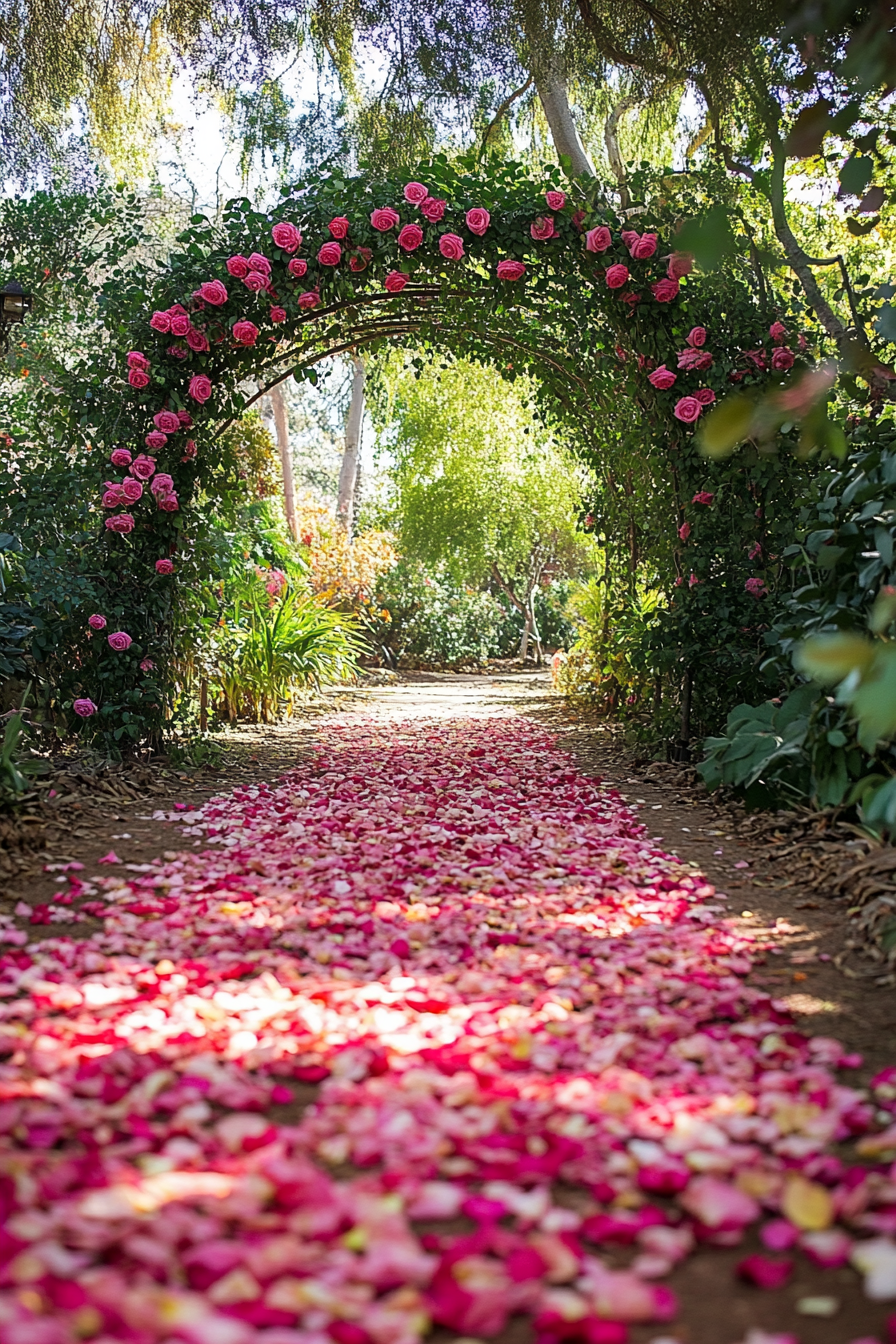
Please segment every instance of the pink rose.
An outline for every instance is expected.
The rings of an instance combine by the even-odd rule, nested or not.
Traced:
[[[148,673],[155,669],[155,664],[150,658],[144,658],[139,665],[141,671]]]
[[[100,614],[93,614],[88,619],[88,624],[93,631],[101,631],[106,628],[107,622],[106,618]]]
[[[181,428],[188,429],[192,427],[193,421],[191,414],[185,410],[179,410],[177,414],[179,422]]]
[[[667,278],[663,278],[651,286],[652,292],[657,302],[664,303],[670,302],[678,296],[680,289],[680,284],[678,280]]]
[[[617,263],[608,268],[605,274],[605,278],[607,286],[612,289],[618,289],[625,285],[630,278],[630,274],[627,267],[621,263]]]
[[[545,199],[549,208],[554,211],[559,211],[563,209],[566,202],[566,195],[562,192],[554,190],[550,190],[545,193]]]
[[[243,283],[251,292],[258,293],[266,289],[269,282],[268,277],[262,273],[257,271],[251,271],[243,278]]]
[[[467,211],[465,218],[466,224],[471,233],[481,237],[487,230],[490,224],[490,214],[488,210],[480,207],[475,207]]]
[[[678,532],[679,537],[682,541],[686,542],[691,532],[691,526],[687,521],[679,527]]]
[[[422,228],[418,224],[414,223],[403,226],[398,235],[397,241],[399,246],[408,253],[415,250],[422,244],[424,236]]]
[[[143,491],[143,485],[139,480],[133,477],[128,477],[123,480],[121,487],[121,492],[127,504],[134,504],[142,497]]]
[[[401,292],[408,282],[410,278],[408,274],[393,270],[386,275],[384,283],[385,288],[388,292],[397,294]]]
[[[107,638],[107,642],[112,649],[119,652],[126,651],[131,645],[133,641],[130,635],[123,631],[110,633]]]
[[[706,406],[715,402],[716,398],[716,394],[712,389],[706,388],[698,389],[693,395],[702,406]]]
[[[195,400],[201,404],[206,402],[210,397],[212,393],[212,385],[210,380],[206,375],[198,374],[191,378],[188,389],[188,394]]]
[[[526,268],[524,263],[514,260],[506,259],[499,262],[497,266],[497,278],[501,280],[512,281],[519,280],[525,274]]]
[[[144,481],[149,480],[152,476],[155,470],[156,464],[154,459],[144,454],[140,454],[134,460],[130,466],[130,472],[132,476]]]
[[[655,389],[662,390],[667,390],[673,386],[677,380],[677,375],[670,370],[663,364],[652,373],[648,375],[648,380]]]
[[[689,348],[679,353],[678,360],[678,368],[685,370],[695,370],[700,371],[711,367],[714,359],[710,351]]]
[[[248,347],[255,345],[259,334],[259,329],[252,322],[245,320],[241,320],[234,324],[232,331],[233,339],[238,345]]]
[[[286,310],[276,305],[271,307],[269,312],[270,320],[273,324],[278,324],[284,322],[287,316]]]
[[[162,497],[172,491],[174,487],[173,478],[167,473],[157,473],[152,481],[150,488],[153,496],[157,498]]]
[[[226,268],[229,274],[234,278],[243,279],[247,275],[250,268],[247,259],[240,255],[235,255],[228,259],[226,263]]]
[[[707,333],[705,328],[701,326],[695,326],[688,334],[686,338],[687,345],[693,348],[702,348],[705,344],[707,337]]]
[[[671,279],[680,279],[690,274],[693,266],[693,257],[689,254],[681,252],[673,252],[669,258],[667,268],[667,276]]]
[[[170,333],[180,338],[186,336],[191,327],[189,315],[178,313],[171,316]]]
[[[121,486],[118,484],[107,483],[107,488],[102,496],[101,502],[103,507],[107,509],[114,509],[119,507],[126,502]]]
[[[769,330],[769,335],[773,342],[779,345],[783,343],[787,335],[787,330],[783,323],[778,320],[773,323]]]
[[[85,697],[74,700],[72,707],[75,714],[81,718],[85,718],[90,717],[97,712],[97,707],[91,699]]]
[[[319,263],[326,266],[334,266],[338,265],[342,257],[342,248],[338,242],[327,242],[321,246],[317,255]]]
[[[128,375],[128,382],[134,389],[141,390],[147,386],[150,380],[148,374],[141,369],[135,368],[130,368]]]
[[[581,227],[586,216],[586,210],[580,209],[575,211],[572,217],[572,223],[577,231],[581,232]]]
[[[586,232],[585,239],[586,250],[595,253],[603,253],[609,248],[612,242],[612,236],[609,228],[605,226],[600,226]]]
[[[167,351],[168,355],[179,360],[187,358],[189,354],[188,350],[181,346],[170,346]]]
[[[105,523],[105,529],[121,534],[128,534],[133,530],[135,523],[133,516],[128,513],[122,513],[106,518]]]
[[[772,351],[771,362],[771,366],[773,370],[780,371],[785,371],[791,368],[793,365],[795,357],[793,351],[789,348],[785,346],[779,346]]]
[[[171,318],[169,313],[157,310],[152,314],[149,325],[156,331],[163,333],[168,333],[171,329]]]
[[[302,278],[307,272],[307,263],[304,259],[298,258],[294,258],[289,263],[287,268],[289,273],[296,278]]]
[[[702,411],[702,407],[699,401],[693,396],[683,396],[676,404],[673,410],[675,417],[687,424],[693,424],[699,417]]]
[[[748,560],[753,561],[761,557],[762,551],[762,546],[758,541],[754,541],[748,552]]]
[[[297,302],[299,309],[309,310],[315,308],[321,304],[321,298],[319,292],[315,290],[302,293],[298,297]]]
[[[633,248],[640,239],[640,235],[637,231],[628,229],[621,232],[621,239],[625,247],[629,250],[630,254]]]
[[[194,440],[191,439],[186,442],[184,454],[181,460],[185,462],[194,459],[197,455],[197,446]]]
[[[132,368],[140,368],[145,370],[149,369],[150,365],[149,361],[143,353],[136,351],[129,351],[126,357],[128,366]]]
[[[556,235],[555,224],[553,217],[547,216],[540,216],[530,225],[530,235],[535,240],[542,241],[550,239]]]
[[[349,231],[349,222],[346,216],[333,218],[329,223],[328,228],[332,238],[340,241],[345,239]]]
[[[186,336],[187,343],[191,350],[197,353],[202,353],[206,352],[210,349],[208,338],[204,333],[191,326]]]
[[[699,585],[700,581],[697,577],[693,571],[691,571],[688,582],[689,589],[693,589],[694,587]]]
[[[130,466],[132,459],[132,455],[129,450],[122,448],[117,448],[112,451],[110,458],[111,464],[117,467],[122,468]]]
[[[174,492],[171,493],[157,500],[158,506],[160,510],[168,512],[179,511],[179,503],[177,494]]]
[[[767,366],[765,352],[761,349],[743,352],[744,359],[753,364],[756,369],[764,371]]]
[[[418,182],[411,182],[406,184],[403,191],[404,199],[409,203],[415,205],[420,205],[429,198],[429,190],[422,184]]]
[[[641,293],[630,292],[620,296],[620,301],[632,307],[641,301]]]
[[[745,583],[745,590],[756,598],[760,598],[766,595],[767,591],[764,581],[758,577],[751,577]]]
[[[276,247],[289,254],[294,253],[302,244],[302,234],[296,226],[287,222],[278,222],[271,229],[272,238]]]
[[[269,278],[271,274],[271,262],[262,254],[253,251],[248,258],[248,267],[250,272],[253,271],[261,273]]]
[[[800,333],[797,340],[798,347],[801,352],[805,352],[808,348],[808,341],[804,334]]]
[[[365,247],[357,247],[350,256],[349,261],[350,270],[355,273],[360,273],[367,269],[372,257],[372,249]]]
[[[145,440],[146,446],[154,450],[162,449],[167,444],[167,436],[163,433],[159,431],[153,431],[146,435]]]
[[[714,499],[714,492],[701,491],[696,493],[692,499],[692,504],[711,505]]]
[[[657,250],[658,238],[655,233],[649,233],[645,232],[633,246],[630,250],[630,254],[634,259],[645,260],[653,256]]]
[[[421,205],[421,212],[428,221],[432,223],[438,222],[443,218],[447,204],[446,200],[439,198],[428,197]]]
[[[221,281],[214,279],[200,285],[198,295],[207,303],[213,306],[220,306],[227,302],[228,298],[227,289]]]
[[[464,255],[463,241],[458,235],[451,233],[446,233],[441,236],[439,240],[439,250],[443,257],[450,260],[460,260]]]
[[[174,571],[174,567],[173,562],[168,558],[164,557],[156,560],[155,565],[156,572],[161,575],[171,575]]]
[[[391,207],[375,208],[370,217],[370,221],[373,228],[384,233],[396,227],[400,222],[400,218],[397,212]]]
[[[153,421],[157,428],[165,434],[172,434],[178,431],[180,427],[180,421],[178,415],[174,412],[164,409],[153,415]]]

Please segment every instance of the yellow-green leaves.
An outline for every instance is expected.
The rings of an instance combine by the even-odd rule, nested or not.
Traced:
[[[726,398],[718,404],[706,419],[698,432],[697,440],[700,451],[706,456],[716,460],[727,457],[750,436],[756,405],[754,400],[743,394],[737,394]]]
[[[865,750],[872,754],[878,743],[896,734],[896,644],[883,641],[873,641],[855,632],[817,636],[805,642],[794,656],[795,667],[823,684],[838,685],[837,700],[848,707],[858,723],[858,743]]]
[[[869,668],[874,659],[875,645],[862,635],[844,633],[817,636],[806,641],[795,654],[794,661],[797,669],[823,684],[837,684],[857,670],[863,673]]]

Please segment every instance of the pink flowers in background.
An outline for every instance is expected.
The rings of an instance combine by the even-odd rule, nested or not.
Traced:
[[[291,254],[298,250],[302,243],[302,234],[296,226],[288,222],[278,222],[272,226],[271,235],[275,246],[282,251]]]
[[[423,231],[420,225],[413,223],[403,226],[398,235],[397,241],[399,246],[406,252],[410,252],[415,250],[422,244],[424,237]]]
[[[137,390],[141,390],[148,386],[150,381],[148,373],[140,368],[133,367],[129,369],[128,377],[128,381],[131,386]]]
[[[321,298],[320,293],[316,290],[312,290],[303,293],[298,296],[297,303],[299,308],[305,310],[311,310],[321,305]]]
[[[173,480],[169,473],[158,472],[153,479],[150,488],[152,495],[158,499],[172,492],[174,488]]]
[[[166,435],[176,433],[180,428],[180,421],[176,412],[165,410],[157,412],[153,417],[153,421],[157,428]]]
[[[317,258],[320,264],[326,266],[334,266],[338,265],[342,257],[342,248],[339,242],[325,242],[320,248],[317,255]]]
[[[108,645],[113,651],[120,652],[128,651],[133,641],[131,636],[123,631],[117,631],[109,634],[107,638]]]
[[[669,278],[678,280],[690,274],[693,267],[693,258],[690,254],[678,252],[673,252],[669,258],[667,266],[667,274]]]
[[[630,277],[630,273],[627,267],[621,263],[616,263],[608,268],[605,274],[605,279],[607,286],[611,289],[618,289],[625,285]]]
[[[148,673],[154,670],[156,665],[153,660],[147,657],[142,660],[139,665],[141,671]]]
[[[226,263],[226,268],[228,272],[233,278],[244,279],[248,274],[250,267],[247,259],[240,255],[235,255],[228,259]]]
[[[272,324],[281,324],[286,320],[287,316],[286,310],[279,306],[273,305],[269,311],[269,317]]]
[[[678,370],[695,371],[703,371],[712,366],[713,362],[712,352],[702,349],[688,348],[678,354]]]
[[[704,347],[707,339],[707,332],[704,326],[696,326],[691,329],[686,338],[686,344],[693,349],[700,349]]]
[[[488,210],[480,207],[474,207],[466,212],[465,220],[468,228],[473,234],[480,236],[484,235],[490,224],[490,214]]]
[[[307,263],[304,259],[298,258],[293,258],[288,264],[287,269],[290,275],[296,278],[301,278],[305,276],[308,268]]]
[[[678,536],[683,542],[687,541],[691,533],[691,525],[686,520],[678,529]]]
[[[754,541],[748,552],[748,560],[753,561],[761,557],[762,553],[762,547],[760,541]]]
[[[349,267],[352,272],[359,273],[366,270],[372,258],[372,249],[365,247],[358,247],[353,250],[349,258]]]
[[[599,226],[586,232],[585,239],[585,245],[587,250],[593,253],[603,253],[609,248],[612,242],[612,234],[607,226]]]
[[[696,389],[693,395],[700,405],[705,407],[714,403],[716,399],[716,395],[713,389],[706,388]]]
[[[555,190],[548,190],[545,194],[545,199],[548,206],[552,211],[561,211],[564,207],[566,203],[566,197],[565,193]]]
[[[404,289],[410,278],[409,274],[393,270],[386,275],[384,282],[384,286],[387,292],[395,294],[399,293]]]
[[[204,302],[213,306],[221,306],[227,302],[228,298],[227,289],[221,281],[214,279],[199,286],[198,295]]]
[[[690,574],[688,581],[688,585],[689,589],[692,589],[700,584],[701,582],[693,571]]]
[[[404,199],[409,203],[415,205],[421,205],[429,196],[428,188],[418,182],[411,182],[406,184],[403,190]]]
[[[106,628],[107,622],[106,618],[100,614],[93,614],[88,619],[88,624],[91,629],[98,632]]]
[[[134,529],[135,523],[133,516],[126,512],[108,517],[105,521],[105,526],[106,530],[123,535],[129,534]]]
[[[140,454],[134,459],[129,468],[131,475],[142,481],[149,480],[155,471],[156,463],[155,459],[145,454]]]
[[[73,701],[72,708],[75,714],[81,718],[89,718],[97,712],[97,706],[90,698],[84,697]]]
[[[651,290],[657,302],[666,303],[673,301],[678,295],[680,286],[678,281],[672,279],[664,278],[652,284]]]
[[[332,218],[328,225],[328,229],[332,238],[341,241],[347,237],[349,230],[349,220],[344,216]]]
[[[767,594],[767,589],[764,580],[758,577],[751,577],[745,581],[745,591],[757,598],[761,598]]]
[[[498,263],[496,273],[498,279],[508,281],[515,281],[520,279],[526,273],[526,268],[524,263],[510,259],[504,259]]]
[[[464,249],[463,240],[457,235],[449,232],[440,236],[439,241],[439,250],[442,256],[449,260],[460,260],[464,255]]]
[[[387,232],[393,229],[400,223],[400,215],[391,207],[376,208],[371,214],[370,221],[373,228],[381,232]]]
[[[155,430],[147,434],[144,441],[146,446],[154,450],[158,450],[164,447],[167,442],[167,435],[161,431]]]
[[[210,380],[205,374],[198,374],[191,377],[188,389],[189,396],[199,403],[203,404],[211,398],[212,390],[212,385]]]
[[[788,370],[793,366],[795,358],[793,351],[785,346],[779,346],[773,350],[771,357],[771,366],[774,371],[784,371]]]
[[[634,231],[624,231],[621,239],[628,249],[631,257],[638,260],[646,260],[653,256],[657,250],[658,238],[656,234],[647,232],[641,235]]]
[[[648,380],[655,389],[660,390],[667,390],[673,386],[677,380],[677,375],[664,365],[662,365],[648,375]]]
[[[250,347],[255,345],[259,335],[259,328],[249,320],[242,320],[234,324],[232,331],[232,335],[234,340],[239,346]]]
[[[778,320],[771,325],[769,331],[769,335],[772,341],[777,345],[782,345],[786,339],[788,333],[786,327]]]
[[[706,506],[711,505],[715,497],[714,492],[700,491],[695,494],[692,499],[692,503]]]
[[[174,565],[170,558],[164,557],[155,560],[155,569],[157,573],[164,576],[171,575],[174,571]]]
[[[693,396],[683,396],[676,403],[673,409],[674,416],[685,424],[694,424],[702,412],[702,404]]]
[[[534,241],[546,241],[556,236],[556,230],[554,218],[551,216],[540,216],[530,225],[530,235]]]
[[[115,448],[110,455],[110,462],[114,467],[122,468],[130,466],[132,459],[132,455],[129,450],[122,448]]]
[[[421,212],[426,220],[432,223],[439,223],[445,214],[447,203],[445,199],[428,196],[420,205]]]
[[[209,350],[210,346],[207,336],[201,331],[191,326],[186,336],[187,346],[195,353],[203,353]]]
[[[142,497],[144,485],[137,479],[132,476],[123,479],[121,483],[120,490],[123,497],[123,501],[128,504],[134,504]]]

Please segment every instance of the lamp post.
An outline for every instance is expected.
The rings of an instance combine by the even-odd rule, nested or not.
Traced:
[[[11,331],[12,327],[23,322],[25,317],[32,309],[33,299],[15,279],[10,279],[0,291],[0,350],[4,353],[8,350]]]

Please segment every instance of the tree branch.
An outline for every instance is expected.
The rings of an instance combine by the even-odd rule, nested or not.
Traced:
[[[510,93],[500,104],[494,116],[484,131],[479,156],[480,162],[487,149],[489,139],[515,101],[528,91],[534,81],[534,77],[530,74],[524,84]]]

